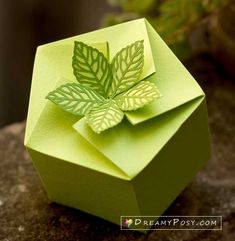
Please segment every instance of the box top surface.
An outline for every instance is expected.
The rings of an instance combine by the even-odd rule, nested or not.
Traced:
[[[25,139],[26,146],[30,147],[65,160],[73,162],[108,173],[119,176],[122,178],[133,177],[146,166],[157,153],[167,142],[170,138],[180,127],[194,109],[193,104],[187,106],[187,110],[181,111],[178,110],[171,112],[176,108],[199,97],[203,97],[204,94],[199,86],[193,78],[149,24],[146,20],[140,19],[84,34],[38,47],[36,55],[32,83]],[[82,119],[74,126],[78,133],[71,126],[76,123],[77,118],[60,110],[45,98],[48,92],[54,89],[58,83],[64,77],[72,81],[76,81],[73,72],[71,62],[73,50],[73,42],[77,40],[89,43],[108,41],[110,46],[110,54],[111,58],[120,48],[138,39],[144,39],[145,47],[145,63],[142,77],[156,83],[163,97],[143,109],[133,112],[125,113],[129,122],[125,120],[119,125],[101,135],[95,134],[87,127]],[[93,163],[80,157],[86,154],[88,150],[92,153],[86,155],[95,156],[99,152],[99,159]],[[135,159],[138,157],[140,164],[134,167]],[[76,144],[84,151],[78,150],[74,151]],[[83,147],[90,143],[92,151],[87,147]],[[130,159],[128,166],[126,163],[127,158]],[[108,171],[115,168],[116,172]],[[157,139],[162,140],[156,144]],[[148,146],[143,143],[148,141]],[[131,147],[129,143],[135,143]],[[165,123],[161,122],[166,118]],[[66,139],[67,144],[64,143]]]

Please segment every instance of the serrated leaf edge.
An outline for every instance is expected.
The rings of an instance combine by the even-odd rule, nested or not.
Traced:
[[[132,87],[132,86],[141,81],[139,78],[143,70],[144,62],[144,40],[139,40],[130,44],[123,48],[115,54],[114,58],[112,59],[111,66],[112,75],[113,75],[112,81],[110,86],[108,95],[112,97],[111,98],[116,96],[117,95],[126,91]],[[136,45],[136,44],[140,43],[142,46],[142,53],[140,65],[141,65],[140,70],[138,74],[138,77],[136,77],[136,82],[129,86],[129,87],[122,91],[118,91],[118,90],[122,83],[121,83],[122,81],[119,81],[119,83],[117,86],[113,86],[115,82],[114,81],[114,75],[113,71],[114,67],[114,63],[118,57],[118,56],[122,56],[121,55],[124,51],[128,51],[131,47]],[[129,73],[127,72],[129,71],[125,71],[125,74]],[[130,61],[129,66],[132,64]],[[122,80],[125,78],[123,76]]]
[[[94,111],[96,109],[100,109],[99,107],[103,106],[101,105],[98,107],[96,107],[90,110],[90,112],[89,112],[85,115],[85,119],[86,123],[90,126],[92,130],[98,134],[102,132],[103,131],[107,130],[113,127],[118,125],[121,121],[122,123],[122,121],[124,117],[124,113],[119,107],[115,100],[111,99],[110,100],[108,103],[104,103],[107,104],[109,103],[111,105],[113,103],[114,103],[122,115],[122,117],[119,121],[112,125],[107,128],[104,129],[100,131],[97,131],[93,126],[91,121],[89,121],[89,117],[87,116],[91,115],[92,117],[92,111]],[[109,108],[110,107],[106,108],[108,110]]]
[[[98,92],[103,96],[106,97],[108,96],[108,92],[112,82],[112,76],[111,67],[108,58],[106,58],[102,52],[101,52],[96,48],[86,44],[80,41],[74,41],[74,48],[73,52],[72,63],[73,73],[79,83],[82,79],[83,80],[83,84],[82,82],[80,83],[84,85],[85,79],[84,77],[80,77],[80,79],[77,75],[75,66],[76,64],[76,51],[80,51],[78,50],[76,50],[76,46],[80,45],[88,49],[91,49],[92,51],[96,51],[103,59],[106,63],[108,67],[105,80],[102,82],[106,82],[109,78],[110,79],[108,84],[107,87],[103,88],[105,87],[101,84],[101,79],[98,78],[97,73],[95,73],[88,62],[88,61],[84,53],[80,52],[80,53],[84,58],[84,59],[87,63],[88,68],[89,66],[90,71],[94,77],[97,81],[97,85],[100,86],[99,90],[95,90]],[[109,54],[109,47],[107,44],[108,52]],[[88,86],[89,81],[90,80],[86,80],[88,82],[87,84]]]
[[[153,83],[149,81],[141,80],[143,81],[141,81],[126,91],[118,95],[114,98],[120,109],[125,112],[126,111],[134,111],[144,107],[149,104],[156,100],[157,99],[161,98],[162,96],[162,95],[159,91],[156,85]],[[122,106],[122,104],[120,104],[121,100],[120,102],[120,97],[121,97],[126,94],[130,91],[132,91],[135,86],[137,86],[142,83],[144,82],[148,83],[155,87],[156,92],[156,96],[154,97],[150,97],[153,98],[149,101],[138,107],[134,108],[128,108],[130,109],[124,108]],[[139,98],[141,97],[137,97],[135,98]]]
[[[65,111],[74,115],[78,115],[83,116],[85,115],[85,111],[84,114],[80,114],[76,113],[73,111],[66,109],[65,105],[60,105],[57,100],[56,102],[54,98],[61,99],[55,96],[58,92],[61,96],[63,96],[67,97],[65,92],[64,92],[63,88],[66,88],[70,93],[66,93],[72,98],[74,98],[74,99],[70,101],[74,101],[79,103],[80,102],[95,102],[93,103],[97,105],[95,106],[86,106],[87,110],[86,109],[87,114],[91,109],[107,102],[107,100],[97,92],[96,91],[89,88],[78,83],[69,83],[62,85],[50,92],[49,92],[45,98],[49,100]],[[94,99],[89,98],[90,101],[86,101],[85,99],[81,100],[76,99],[75,100],[74,95],[70,94],[71,93],[71,88],[73,88],[73,90],[78,87],[79,88],[80,88],[81,93],[83,93],[89,97],[89,95],[94,97]],[[100,100],[97,99],[100,98]]]

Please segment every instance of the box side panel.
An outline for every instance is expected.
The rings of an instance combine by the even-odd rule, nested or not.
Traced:
[[[128,215],[134,215],[139,214],[138,207],[131,183],[127,181],[90,169],[45,155],[32,149],[28,149],[34,164],[39,174],[48,195],[49,199],[55,202],[79,209],[118,224],[120,223],[120,216],[128,213]]]
[[[177,196],[193,178],[199,170],[203,167],[210,157],[211,153],[207,114],[205,99],[203,97],[199,106],[181,127],[178,131],[151,162],[133,181],[134,187],[142,215],[161,215],[169,206]]]

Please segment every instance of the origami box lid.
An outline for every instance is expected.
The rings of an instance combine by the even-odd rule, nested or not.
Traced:
[[[131,179],[141,171],[154,157],[168,141],[201,102],[198,98],[204,98],[204,94],[200,87],[151,26],[145,19],[139,19],[74,37],[44,45],[38,48],[35,61],[25,139],[25,145],[30,148],[49,155],[103,172],[126,179]],[[146,77],[157,85],[163,97],[141,110],[126,113],[129,122],[125,120],[116,127],[101,134],[95,134],[87,127],[82,118],[74,127],[78,133],[71,127],[77,120],[75,117],[64,112],[45,99],[46,94],[54,88],[62,77],[75,81],[71,64],[73,48],[73,41],[78,40],[87,43],[104,42],[108,41],[110,46],[110,54],[111,58],[120,48],[134,41],[144,39],[145,47],[145,64],[142,78]],[[179,111],[177,107],[184,105]]]

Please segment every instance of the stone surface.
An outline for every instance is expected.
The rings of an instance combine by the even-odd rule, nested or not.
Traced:
[[[56,240],[77,241],[97,241],[102,240],[107,241],[111,240],[124,241],[130,240],[145,241],[207,241],[211,240],[224,241],[235,241],[235,116],[234,112],[235,108],[235,83],[222,73],[218,71],[219,66],[214,65],[209,56],[202,56],[186,64],[207,94],[209,117],[212,138],[213,156],[203,170],[197,175],[193,181],[178,197],[165,213],[167,215],[223,215],[223,231],[150,231],[146,235],[132,231],[121,231],[118,226],[80,211],[50,202],[47,198],[31,161],[23,146],[23,140],[25,123],[17,123],[6,127],[0,130],[0,241]]]

